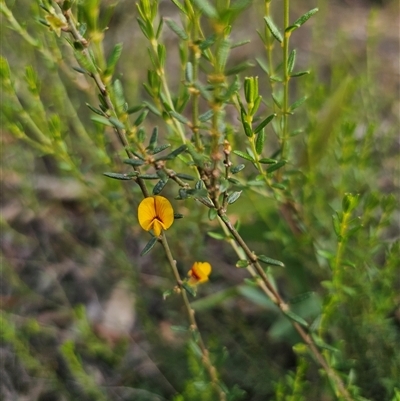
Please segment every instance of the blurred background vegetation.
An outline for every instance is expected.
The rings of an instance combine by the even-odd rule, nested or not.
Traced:
[[[163,293],[174,285],[161,251],[139,256],[148,239],[137,224],[136,209],[142,195],[133,183],[111,180],[101,174],[120,166],[111,129],[92,121],[86,103],[99,103],[93,83],[72,69],[78,65],[66,41],[37,21],[44,16],[37,2],[1,0],[1,76],[1,297],[0,400],[213,400],[204,388],[205,375],[185,332],[180,300],[172,295],[163,301]],[[359,396],[376,401],[400,399],[400,375],[399,178],[399,8],[397,1],[304,1],[291,4],[291,13],[295,17],[316,6],[320,12],[292,37],[292,44],[298,51],[298,69],[312,71],[291,87],[294,99],[306,95],[307,101],[289,123],[302,131],[292,139],[286,172],[301,221],[290,222],[273,199],[263,197],[248,188],[230,212],[241,224],[240,233],[254,250],[283,261],[287,267],[273,274],[280,290],[295,311],[311,324],[326,306],[331,283],[331,268],[338,256],[338,242],[331,216],[341,210],[344,193],[360,194],[359,205],[353,213],[360,223],[347,239],[342,255],[341,294],[329,316],[324,338],[336,350],[329,353],[329,361]],[[231,400],[335,400],[312,358],[292,347],[300,341],[295,331],[263,293],[246,281],[246,271],[235,268],[237,257],[227,243],[206,232],[222,233],[216,221],[209,221],[206,209],[191,201],[173,201],[178,189],[171,186],[164,192],[184,219],[176,221],[168,238],[183,275],[196,260],[207,260],[214,266],[209,284],[202,286],[193,303],[200,326],[224,382],[232,392]],[[100,26],[107,26],[101,45],[108,56],[116,43],[124,43],[116,75],[121,80],[129,107],[148,98],[143,86],[150,63],[147,54],[147,43],[137,25],[137,9],[132,1],[100,1]],[[232,31],[236,41],[250,39],[250,43],[232,51],[227,65],[232,67],[247,59],[255,62],[241,76],[259,76],[263,98],[270,99],[270,83],[255,58],[264,59],[264,50],[256,30],[263,30],[263,2],[254,0],[236,21]],[[165,26],[162,37],[167,49],[167,75],[173,92],[180,83],[178,37]],[[160,15],[177,19],[176,7],[169,1],[159,1]],[[150,113],[143,125],[147,133],[163,121]],[[230,142],[235,149],[244,148],[245,136],[233,134]],[[226,112],[234,133],[240,130],[235,112]],[[271,156],[278,148],[271,130],[266,139]],[[244,175],[252,180],[257,173],[248,162]],[[272,1],[279,22],[279,2]]]

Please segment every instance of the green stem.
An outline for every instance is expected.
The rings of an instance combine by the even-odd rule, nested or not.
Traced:
[[[67,10],[64,14],[68,22],[69,30],[72,35],[74,39],[80,42],[84,48],[81,53],[88,59],[90,59],[90,55],[87,47],[88,43],[84,37],[80,34],[75,25],[71,11],[72,10]],[[115,109],[107,90],[106,86],[103,82],[98,72],[92,72],[91,76],[95,82],[98,89],[103,97],[106,104],[112,115],[117,119],[119,119]],[[128,157],[130,158],[134,158],[133,153],[128,149],[129,143],[126,137],[124,130],[117,126],[114,126],[114,131],[116,132],[121,144],[122,144]],[[149,197],[149,194],[146,186],[144,180],[136,177],[136,181],[145,197]],[[134,167],[134,170],[139,172],[138,168]]]
[[[288,69],[289,47],[290,32],[286,32],[287,27],[289,27],[289,0],[284,0],[284,28],[283,47],[282,45],[283,53],[283,96],[281,128],[281,159],[285,159],[287,152],[288,128],[289,98],[289,83],[290,77]],[[281,170],[279,170],[278,174],[279,180],[281,177]]]
[[[338,243],[335,258],[332,265],[332,276],[333,292],[328,295],[325,305],[323,307],[323,312],[320,324],[319,331],[319,335],[323,337],[327,328],[327,322],[331,316],[334,311],[340,297],[341,286],[343,282],[343,277],[341,265],[346,244],[346,233],[348,229],[349,221],[351,217],[351,213],[343,213],[343,219],[340,225],[340,231],[338,235]]]
[[[196,339],[202,353],[202,361],[210,377],[212,385],[220,401],[226,401],[226,395],[220,386],[217,372],[210,359],[208,350],[203,340],[195,318],[195,313],[190,304],[186,291],[182,285],[182,280],[176,266],[176,262],[173,258],[171,251],[169,247],[165,233],[163,233],[161,237],[161,242],[179,289],[180,294],[181,294],[186,311],[189,321],[191,331],[196,333]]]
[[[255,136],[250,137],[252,138],[248,138],[249,140],[252,152],[255,157],[255,163],[257,168],[259,172],[262,176],[264,181],[268,188],[272,189],[272,192],[275,198],[277,200],[276,191],[272,188],[271,184],[270,180],[269,180],[266,172],[263,168],[261,163],[259,161],[259,156],[256,150],[255,141]]]
[[[164,68],[160,67],[157,72],[161,81],[162,88],[168,105],[171,109],[171,110],[175,111],[175,108],[172,99],[167,80]],[[186,139],[184,131],[180,122],[173,118],[173,126],[175,130],[180,136],[183,143],[186,143]],[[158,51],[157,53],[158,42],[155,38],[150,41],[154,57],[158,59]]]
[[[285,315],[290,309],[289,305],[286,303],[272,284],[259,263],[256,255],[252,252],[234,227],[225,213],[220,207],[218,210],[218,214],[232,236],[244,252],[248,260],[254,268],[257,274],[261,279],[268,291],[267,294],[270,298],[279,308]],[[337,387],[340,395],[347,401],[352,399],[339,376],[329,365],[323,355],[315,344],[311,336],[307,333],[303,327],[296,322],[291,321],[294,327],[317,361]]]
[[[268,68],[269,77],[274,76],[273,57],[273,50],[275,41],[270,31],[266,25],[265,26],[265,41],[266,39],[265,48],[267,56]],[[265,3],[265,16],[270,18],[271,14],[270,8],[271,0],[266,0]],[[273,90],[274,82],[270,80],[271,86]],[[273,108],[276,108],[275,104]]]
[[[196,43],[199,37],[198,20],[194,10],[193,15],[193,23],[191,37],[191,44],[190,49],[191,61],[193,68],[193,82],[197,82],[199,73],[199,60],[201,53]],[[198,90],[194,90],[192,94],[192,121],[195,144],[197,150],[202,151],[203,147],[199,132],[199,99],[200,95]]]

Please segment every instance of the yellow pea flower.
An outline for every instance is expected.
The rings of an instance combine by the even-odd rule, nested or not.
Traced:
[[[165,198],[161,196],[152,196],[144,199],[140,202],[138,209],[138,220],[140,225],[144,230],[148,231],[153,230],[155,236],[159,236],[163,230],[167,230],[172,224],[174,220],[174,214],[172,206],[170,202]]]
[[[189,277],[188,284],[193,286],[194,285],[200,284],[205,282],[208,281],[208,278],[211,273],[212,269],[211,265],[207,262],[195,262],[190,270],[189,269],[188,275]]]

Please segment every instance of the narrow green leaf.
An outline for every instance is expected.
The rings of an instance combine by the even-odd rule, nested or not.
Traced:
[[[179,97],[180,98],[175,99],[174,103],[175,109],[177,112],[182,113],[190,99],[191,96],[188,89],[186,87],[182,89],[184,90],[183,91]]]
[[[110,172],[106,172],[102,174],[107,177],[119,180],[132,180],[137,174],[132,173],[128,174],[114,173]]]
[[[183,282],[182,285],[183,288],[191,295],[195,297],[196,296],[196,292],[195,288],[190,286],[187,282]]]
[[[334,230],[338,238],[340,235],[340,222],[339,217],[337,213],[336,213],[332,215],[332,219]]]
[[[187,82],[191,83],[193,80],[193,66],[191,62],[189,62],[186,64],[185,73],[185,78]]]
[[[214,34],[208,37],[203,41],[199,44],[199,48],[203,51],[207,49],[213,45],[216,41],[216,35]]]
[[[235,178],[231,177],[230,178],[229,176],[228,181],[235,185],[241,185],[241,182]]]
[[[219,189],[221,193],[224,193],[230,186],[230,184],[228,180],[222,177],[221,178]]]
[[[217,55],[217,64],[219,71],[224,71],[228,57],[230,50],[230,41],[227,39],[225,39],[220,43]]]
[[[277,170],[285,165],[287,162],[286,160],[282,160],[275,164],[274,164],[266,169],[266,172],[269,173],[270,173]]]
[[[255,134],[257,134],[267,125],[271,122],[276,115],[275,113],[273,114],[272,114],[267,117],[258,125],[254,131]]]
[[[243,170],[245,167],[245,165],[244,164],[240,164],[234,167],[232,166],[230,169],[230,170],[232,174],[236,174]]]
[[[195,177],[192,176],[187,174],[181,173],[177,173],[176,175],[177,177],[182,179],[185,180],[191,181],[195,180]]]
[[[89,109],[95,113],[104,117],[104,113],[100,110],[92,106],[88,103],[86,103],[86,105]]]
[[[147,148],[148,150],[153,151],[155,148],[157,144],[158,138],[158,127],[154,127],[152,134],[150,138],[148,147]]]
[[[152,237],[148,243],[146,245],[142,251],[141,250],[140,256],[143,256],[150,252],[157,242],[157,237]]]
[[[318,8],[314,8],[303,15],[294,22],[293,25],[297,27],[297,28],[304,24],[310,17],[319,11],[319,9]]]
[[[125,146],[125,149],[129,150],[133,155],[140,159],[144,161],[145,159],[146,161],[146,158],[135,150],[135,148],[131,146],[127,146],[126,148]]]
[[[163,67],[165,65],[166,55],[166,49],[165,45],[161,44],[160,43],[157,47],[157,53],[158,57],[159,65]]]
[[[270,81],[273,82],[283,82],[283,79],[278,76],[269,76]]]
[[[282,106],[281,102],[276,95],[272,93],[271,95],[272,97],[274,102],[279,109],[282,110]]]
[[[137,21],[142,32],[148,40],[149,39],[150,39],[152,28],[151,26],[147,26],[149,25],[141,18],[137,18]]]
[[[84,74],[88,74],[90,73],[86,70],[80,67],[72,67],[74,70],[80,73]]]
[[[226,238],[226,236],[222,234],[213,232],[207,232],[207,235],[212,238],[219,240],[225,240]],[[216,210],[214,209],[209,209],[212,210]]]
[[[157,195],[161,193],[168,181],[169,180],[160,180],[154,187],[152,193],[154,194],[152,195]]]
[[[296,101],[291,105],[290,104],[289,111],[293,111],[297,108],[301,106],[305,101],[308,98],[305,96],[301,98]]]
[[[281,43],[283,42],[283,38],[282,35],[269,16],[265,17],[264,18],[268,28],[275,39]]]
[[[172,145],[168,144],[163,144],[165,145],[161,145],[153,149],[152,154],[157,154],[170,147]]]
[[[243,280],[245,284],[246,284],[250,287],[257,287],[259,286],[258,281],[258,279],[256,278],[244,278],[244,280]]]
[[[283,263],[283,262],[270,258],[264,255],[258,255],[257,258],[262,262],[266,264],[274,266],[285,267],[285,266]]]
[[[272,187],[280,190],[286,190],[287,188],[288,187],[283,184],[279,183],[274,183],[270,186]]]
[[[211,119],[214,114],[213,110],[208,110],[208,111],[199,116],[199,121],[204,123],[205,122]]]
[[[174,213],[174,220],[180,219],[184,218],[184,215],[179,213]]]
[[[187,13],[185,9],[182,5],[178,0],[171,0],[180,10],[184,15],[187,15]]]
[[[242,46],[246,44],[251,43],[251,40],[247,39],[249,40],[245,40],[238,42],[237,42],[231,45],[231,49],[232,49]]]
[[[255,162],[255,161],[251,155],[250,157],[250,155],[239,150],[234,150],[233,153],[242,158],[250,161]]]
[[[196,166],[203,167],[204,165],[204,155],[201,153],[197,152],[194,146],[190,143],[188,143],[188,149],[187,149],[193,160]]]
[[[162,31],[164,23],[164,19],[162,17],[159,21],[159,23],[156,31],[155,38],[158,40]]]
[[[262,153],[264,145],[265,139],[265,131],[263,128],[258,134],[256,140],[256,145],[255,143],[256,149],[256,151],[259,156]]]
[[[125,127],[123,123],[116,118],[114,117],[110,117],[109,120],[112,125],[117,128],[124,129],[125,129]]]
[[[114,47],[108,59],[107,60],[107,65],[106,69],[104,73],[105,76],[112,76],[114,73],[115,68],[118,61],[122,52],[123,43],[117,43]]]
[[[171,325],[170,328],[172,331],[177,332],[188,332],[189,328],[185,326]]]
[[[315,294],[313,291],[309,291],[304,293],[303,293],[296,296],[290,299],[289,302],[292,305],[300,303],[316,295]]]
[[[269,75],[269,70],[267,65],[264,61],[264,60],[257,58],[256,57],[256,61],[259,65],[262,70],[268,75]]]
[[[147,109],[157,116],[161,116],[162,114],[157,108],[156,106],[151,103],[147,102],[148,101],[143,101],[143,105],[145,105]]]
[[[74,53],[75,57],[79,63],[81,67],[82,67],[90,73],[92,73],[92,74],[96,72],[96,67],[91,58],[86,56],[80,51],[75,50]]]
[[[133,125],[137,127],[142,124],[142,123],[145,119],[148,114],[149,111],[147,109],[142,111],[133,124]]]
[[[168,174],[162,169],[158,170],[157,169],[156,173],[162,181],[163,180],[168,180],[169,178]]]
[[[127,109],[127,114],[133,114],[143,109],[144,107],[144,105],[142,104],[138,104],[140,105],[133,106]]]
[[[242,191],[236,191],[234,192],[228,196],[227,201],[228,204],[233,204],[241,195]]]
[[[253,136],[253,132],[250,125],[247,121],[243,121],[242,123],[244,130],[245,133],[247,137],[251,137]]]
[[[141,127],[140,127],[137,133],[137,138],[139,142],[140,143],[144,143],[145,140],[147,136],[145,130]]]
[[[118,111],[122,111],[125,104],[126,103],[123,90],[122,84],[120,80],[116,79],[113,84],[112,89],[113,87],[114,96],[115,98],[116,108]]]
[[[170,153],[168,155],[158,158],[158,160],[171,160],[175,158],[180,154],[186,150],[187,149],[187,145],[181,145],[181,146]]]
[[[288,69],[288,73],[291,74],[293,70],[295,64],[296,56],[296,51],[294,48],[289,55],[287,69]]]
[[[248,60],[234,66],[234,67],[229,68],[225,71],[225,75],[228,76],[232,75],[237,74],[255,66],[256,65],[252,62]]]
[[[311,336],[313,337],[314,341],[319,348],[325,349],[333,353],[338,353],[339,351],[338,349],[326,343],[320,338],[315,335]]]
[[[231,97],[238,91],[240,87],[240,83],[239,78],[237,75],[232,83],[227,89],[226,91],[222,96],[223,99],[227,100],[231,100]]]
[[[123,163],[126,164],[134,166],[140,166],[146,163],[142,160],[138,159],[125,159],[124,158]]]
[[[212,98],[212,96],[209,90],[209,88],[205,87],[205,86],[198,82],[195,82],[193,86],[197,89],[198,89],[202,96],[202,97],[208,101],[210,101]]]
[[[258,161],[263,164],[276,164],[277,162],[277,160],[276,159],[266,158],[261,158],[263,159],[259,159]]]
[[[293,312],[289,310],[287,311],[283,311],[284,314],[290,319],[296,322],[305,327],[307,327],[309,326],[306,320],[305,320],[301,317]]]
[[[218,13],[215,7],[213,5],[212,6],[208,0],[194,0],[194,3],[196,3],[197,7],[208,17],[212,19],[217,19],[218,17]]]
[[[289,76],[293,78],[295,77],[299,77],[301,76],[310,74],[310,71],[298,71],[300,72],[293,73]]]
[[[188,189],[186,190],[187,194],[196,197],[207,197],[208,195],[207,189],[203,188],[198,190],[196,189]],[[213,206],[212,203],[211,205]]]
[[[97,115],[93,115],[89,118],[91,118],[91,120],[100,124],[108,126],[113,127],[113,125],[109,120],[108,118],[101,116]]]
[[[102,111],[106,112],[108,110],[108,106],[106,101],[103,95],[99,93],[98,96],[99,102],[100,102],[99,106]]]
[[[209,208],[214,208],[214,205],[207,196],[199,196],[194,198],[196,199],[203,204]]]
[[[187,125],[188,124],[191,122],[184,116],[174,111],[170,111],[169,114],[180,122]]]
[[[326,250],[320,249],[321,250],[317,250],[317,254],[322,257],[328,260],[333,260],[335,256],[335,254],[331,252]]]
[[[159,179],[159,176],[156,174],[140,174],[142,175],[138,175],[138,178],[149,180]]]
[[[172,20],[168,18],[164,18],[164,20],[169,28],[181,39],[185,41],[189,39],[188,38],[187,33]]]

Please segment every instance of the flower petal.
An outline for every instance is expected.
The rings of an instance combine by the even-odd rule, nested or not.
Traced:
[[[193,285],[194,284],[203,283],[207,281],[208,281],[208,277],[210,274],[212,270],[211,265],[207,262],[195,262],[192,267],[188,274],[190,278],[189,280],[189,284]]]
[[[161,196],[154,196],[155,208],[155,212],[157,217],[162,223],[163,229],[166,230],[171,226],[174,220],[174,214],[172,206],[170,202],[165,198]]]
[[[153,231],[155,236],[158,237],[161,233],[163,227],[164,229],[162,222],[157,219],[154,219],[153,222]]]
[[[147,197],[140,202],[138,209],[138,220],[140,225],[144,230],[148,231],[153,228],[152,227],[153,225],[153,221],[156,217],[155,204],[154,198],[152,197]]]
[[[153,230],[155,235],[158,236],[161,234],[162,230],[167,230],[172,224],[174,220],[174,214],[172,206],[170,202],[165,198],[161,196],[153,196],[143,199],[140,203],[138,209],[138,220],[140,225],[144,230],[148,231]]]

